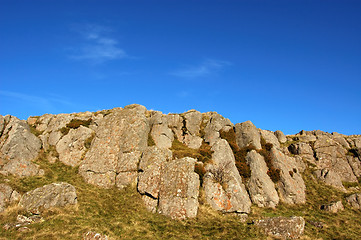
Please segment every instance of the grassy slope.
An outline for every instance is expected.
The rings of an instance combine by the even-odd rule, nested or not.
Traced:
[[[20,180],[10,176],[6,177],[0,176],[0,182],[5,182],[5,178],[9,180],[9,184],[22,193],[49,183],[61,181],[68,182],[76,187],[78,195],[78,206],[61,209],[52,209],[43,213],[45,222],[29,225],[31,231],[27,233],[20,233],[15,229],[6,231],[0,226],[0,239],[81,239],[85,231],[92,230],[106,234],[110,237],[116,239],[267,239],[264,235],[251,224],[252,220],[267,216],[293,215],[302,216],[307,220],[324,222],[324,229],[317,228],[306,222],[305,239],[357,239],[361,234],[361,210],[352,210],[343,202],[345,206],[345,211],[335,214],[324,212],[319,209],[320,205],[333,200],[343,199],[344,194],[330,187],[314,183],[309,175],[305,173],[305,178],[307,186],[307,204],[299,206],[289,206],[281,204],[276,210],[253,207],[249,220],[245,223],[241,223],[237,217],[230,215],[223,215],[204,205],[200,207],[198,217],[194,219],[183,221],[172,220],[161,215],[148,212],[143,205],[141,199],[134,186],[129,187],[123,190],[113,189],[101,189],[85,183],[77,173],[77,169],[66,166],[58,162],[53,164],[46,162],[47,155],[43,154],[37,161],[46,172],[45,176],[24,178]],[[24,211],[14,206],[0,215],[0,224],[2,227],[5,223],[15,221],[17,214],[24,214]]]

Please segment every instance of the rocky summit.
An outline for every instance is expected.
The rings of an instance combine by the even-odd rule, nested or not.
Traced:
[[[0,200],[1,222],[7,221],[1,233],[2,237],[26,236],[33,239],[35,229],[50,228],[45,224],[60,213],[69,217],[79,215],[98,207],[99,211],[91,222],[104,221],[100,216],[110,214],[115,216],[124,213],[115,211],[115,205],[110,212],[105,212],[100,205],[90,203],[86,196],[103,192],[102,198],[113,197],[112,193],[116,195],[131,194],[132,198],[141,203],[134,211],[144,208],[152,215],[168,219],[176,224],[180,219],[193,226],[205,218],[231,218],[239,224],[248,223],[244,227],[255,229],[254,240],[268,235],[281,239],[298,238],[305,235],[311,238],[314,231],[321,232],[327,237],[331,230],[316,221],[338,221],[338,217],[350,211],[360,219],[361,139],[361,135],[346,135],[318,131],[302,131],[293,135],[285,135],[279,130],[274,132],[257,128],[251,121],[234,124],[228,119],[215,112],[202,113],[194,110],[179,114],[164,114],[158,111],[148,110],[143,106],[134,104],[121,108],[92,112],[38,116],[20,120],[14,116],[0,116]],[[85,227],[79,235],[87,239],[101,239],[90,236],[101,236],[105,239],[132,238],[123,232],[105,228],[96,229],[97,224]],[[8,221],[15,209],[26,214],[17,218],[25,218],[31,215],[44,215],[41,222],[16,225]],[[201,231],[191,238],[212,238]],[[339,238],[349,238],[348,233],[340,229]],[[338,224],[355,224],[348,217]],[[220,232],[227,232],[228,221],[223,228],[215,227]],[[279,216],[270,221],[269,215]],[[162,231],[157,227],[149,232]],[[64,229],[71,239],[72,233]],[[101,235],[92,231],[102,231]],[[140,234],[139,238],[149,238]],[[69,171],[74,175],[66,175]]]

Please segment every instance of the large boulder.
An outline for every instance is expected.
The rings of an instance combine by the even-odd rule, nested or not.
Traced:
[[[255,221],[255,225],[261,228],[267,234],[273,237],[283,239],[296,239],[302,236],[304,231],[305,221],[302,217],[284,217],[280,216],[282,217],[276,217],[259,220]]]
[[[287,142],[287,138],[282,131],[278,130],[277,129],[274,133],[278,139],[280,143],[285,143]]]
[[[203,185],[205,192],[206,201],[216,210],[227,212],[249,213],[250,211],[251,202],[240,175],[235,165],[235,159],[232,151],[227,141],[223,139],[219,139],[211,148],[213,152],[212,157],[213,163],[206,166],[208,173],[205,175]]]
[[[21,196],[20,195],[20,194],[8,185],[3,183],[1,184],[0,185],[0,212],[4,211],[7,206],[11,203],[19,200]]]
[[[248,187],[248,191],[250,195],[252,202],[260,207],[269,207],[274,208],[278,205],[279,201],[279,197],[275,188],[275,185],[267,173],[268,169],[263,157],[258,153],[254,150],[253,150],[247,154],[246,160],[250,167],[251,171],[251,176],[249,180],[247,185]]]
[[[139,160],[143,151],[147,146],[149,128],[149,124],[145,114],[146,110],[145,107],[138,105],[130,105],[122,109],[115,109],[101,121],[96,131],[96,135],[92,143],[92,146],[86,154],[79,168],[79,172],[87,182],[105,188],[109,188],[115,185],[117,174],[124,172],[137,172]],[[118,179],[116,181],[122,181]]]
[[[80,128],[74,129],[70,129],[69,133],[60,140],[56,145],[56,149],[59,155],[59,160],[65,164],[74,167],[79,165],[84,155],[88,149],[85,145],[85,142],[91,139],[95,134],[95,132],[89,128],[82,126],[78,127]]]
[[[304,182],[300,173],[297,167],[297,164],[294,158],[287,156],[283,153],[275,148],[271,148],[271,154],[273,162],[273,166],[277,169],[280,169],[280,179],[277,185],[280,199],[283,202],[290,204],[301,204],[305,203],[306,199],[305,190],[306,188]]]
[[[260,130],[261,139],[262,138],[264,139],[266,143],[272,144],[272,146],[278,148],[276,149],[280,149],[280,142],[279,142],[277,137],[276,136],[272,131],[266,130]]]
[[[316,164],[316,162],[314,158],[314,153],[312,148],[309,143],[300,142],[299,143],[295,143],[291,144],[288,148],[289,152],[295,155],[300,155],[301,158],[306,161],[313,164]]]
[[[42,210],[47,209],[53,207],[63,207],[69,205],[73,205],[77,204],[77,196],[75,187],[67,183],[62,182],[58,183],[54,183],[35,189],[24,194],[19,202],[19,206],[23,207],[27,210],[33,213],[39,214]]]
[[[40,139],[33,134],[32,134],[28,124],[24,121],[9,115],[4,117],[0,116],[1,127],[2,129],[0,137],[0,163],[1,171],[6,174],[9,173],[19,177],[24,177],[29,176],[40,175],[44,173],[36,164],[32,163],[32,160],[38,156],[40,149],[42,145]]]
[[[251,121],[247,121],[242,123],[238,123],[235,125],[235,129],[237,145],[241,148],[249,146],[253,146],[257,149],[261,149],[260,134],[258,130],[255,126]]]
[[[171,217],[173,219],[179,219],[192,218],[196,217],[199,203],[198,202],[199,188],[200,182],[198,174],[194,172],[195,163],[196,159],[186,157],[185,158],[173,160],[164,165],[164,169],[163,169],[160,182],[159,197],[158,213]]]
[[[314,174],[318,180],[326,184],[327,185],[329,185],[339,189],[339,190],[346,191],[345,187],[343,186],[342,181],[340,177],[334,170],[325,168],[323,169],[321,169],[314,171],[313,175]]]

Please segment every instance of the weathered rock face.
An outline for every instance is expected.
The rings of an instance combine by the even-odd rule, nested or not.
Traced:
[[[204,140],[211,146],[220,139],[220,135],[219,131],[221,131],[222,130],[226,132],[233,128],[233,125],[230,120],[225,118],[219,114],[214,112],[210,112],[205,114],[208,120],[205,127],[204,132]]]
[[[213,154],[212,156],[213,164],[208,165],[208,174],[206,174],[203,184],[204,186],[206,200],[214,209],[226,212],[249,213],[250,211],[251,202],[235,164],[235,159],[232,151],[226,140],[220,138],[212,147]]]
[[[266,234],[276,238],[287,239],[296,239],[302,236],[304,231],[305,222],[303,218],[301,217],[289,217],[291,218],[283,217],[277,217],[273,218],[269,218],[256,221],[255,224],[257,226],[264,230]]]
[[[323,182],[327,185],[329,185],[337,188],[343,191],[345,191],[346,190],[343,185],[340,176],[332,170],[328,169],[325,168],[325,169],[315,171],[314,174],[319,181]]]
[[[179,219],[192,218],[196,217],[199,203],[198,204],[199,187],[200,183],[198,174],[194,173],[195,159],[186,157],[186,158],[173,160],[165,164],[161,177],[159,195],[158,213],[168,216],[174,219]]]
[[[280,141],[279,143],[278,139],[274,133],[270,131],[266,130],[260,130],[259,133],[260,131],[261,138],[263,138],[264,139],[266,143],[268,143],[272,144],[274,148],[280,149]]]
[[[274,167],[280,169],[280,182],[276,185],[278,185],[278,189],[280,200],[286,203],[291,204],[300,204],[305,203],[306,199],[305,190],[306,188],[304,182],[300,173],[297,167],[297,164],[294,158],[287,156],[279,150],[272,148],[271,151]]]
[[[9,185],[5,184],[0,184],[0,212],[4,211],[7,206],[8,205],[13,202],[20,200],[20,194],[16,191],[12,189]]]
[[[144,152],[139,165],[139,171],[140,169],[138,184],[138,191],[142,194],[146,195],[151,198],[158,199],[159,195],[161,175],[164,164],[172,158],[172,151],[168,150],[161,149],[155,146],[147,148]]]
[[[69,133],[62,138],[60,140],[56,145],[56,149],[59,155],[59,160],[65,164],[69,165],[74,167],[79,165],[85,154],[88,149],[85,145],[86,141],[91,139],[96,133],[91,129],[83,126],[78,127],[80,128],[74,129],[70,129]]]
[[[253,146],[257,149],[261,149],[260,134],[258,130],[253,124],[251,121],[247,121],[242,123],[237,123],[235,126],[237,145],[241,148],[249,146]]]
[[[302,158],[304,160],[311,163],[316,164],[314,157],[314,153],[311,146],[307,143],[300,142],[300,143],[291,144],[288,148],[289,152],[296,155],[300,155]]]
[[[198,149],[201,145],[203,140],[202,139],[199,135],[200,127],[202,119],[202,115],[200,112],[193,110],[184,113],[185,129],[187,130],[184,132],[183,143],[184,143],[189,147],[194,149]]]
[[[121,109],[117,109],[103,119],[96,131],[96,135],[92,143],[92,146],[85,156],[79,168],[79,172],[88,183],[94,184],[105,188],[109,188],[115,184],[117,174],[124,172],[137,172],[139,160],[142,152],[147,146],[147,142],[149,130],[149,124],[145,114],[145,107],[138,105],[131,105]]]
[[[314,144],[314,148],[317,160],[317,166],[321,169],[330,169],[341,178],[341,181],[352,182],[357,182],[357,179],[352,170],[348,162],[346,157],[347,151],[344,147],[328,136],[326,135],[322,135],[317,137],[317,139]]]
[[[278,139],[280,143],[286,143],[287,141],[287,139],[283,132],[279,130],[276,130],[278,131],[274,131],[276,132],[274,133]]]
[[[337,213],[339,211],[345,210],[344,209],[343,205],[341,201],[335,201],[337,202],[332,202],[328,204],[323,205],[321,206],[321,210],[328,211],[328,212]]]
[[[31,133],[30,129],[26,122],[12,116],[6,116],[4,117],[0,116],[0,128],[1,126],[0,137],[0,163],[1,171],[6,174],[9,173],[19,177],[31,176],[36,175],[40,175],[44,173],[38,166],[30,161],[34,159],[38,156],[41,146],[41,141],[35,135]]]
[[[267,174],[268,168],[265,162],[263,157],[255,151],[253,150],[247,154],[247,162],[250,166],[251,172],[251,176],[248,183],[248,191],[250,195],[252,202],[256,204],[260,207],[268,207],[275,208],[279,202],[279,198],[274,184],[271,179]]]
[[[166,116],[159,112],[152,112],[152,115],[150,119],[151,128],[152,128],[151,132],[151,136],[153,139],[157,147],[166,149],[171,147],[174,139],[174,134],[170,128],[168,126],[168,120]]]
[[[356,209],[361,209],[361,193],[356,193],[351,195],[346,198],[346,202],[352,207]]]
[[[75,205],[77,202],[77,198],[76,189],[71,185],[67,183],[53,183],[36,189],[26,193],[23,195],[19,203],[19,206],[23,207],[27,210],[31,212],[36,214],[40,213],[43,209],[47,209],[51,207],[63,207],[67,205]]]

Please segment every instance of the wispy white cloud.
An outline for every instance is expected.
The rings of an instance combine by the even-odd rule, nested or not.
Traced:
[[[231,64],[230,62],[211,59],[207,59],[200,64],[195,66],[191,66],[169,73],[172,75],[184,78],[195,78],[207,76],[216,73],[222,69],[226,66]]]
[[[112,29],[107,27],[96,25],[88,25],[76,31],[81,35],[81,41],[78,47],[72,47],[73,53],[69,56],[73,59],[78,60],[85,60],[89,61],[93,63],[101,63],[112,60],[120,59],[128,57],[127,53],[123,49],[119,47],[119,43],[115,38],[110,36]]]
[[[71,102],[58,96],[53,96],[47,97],[31,95],[18,92],[6,91],[0,90],[0,95],[6,97],[17,99],[24,102],[32,104],[37,107],[46,111],[57,111],[59,106],[62,106],[73,107],[76,105]]]

